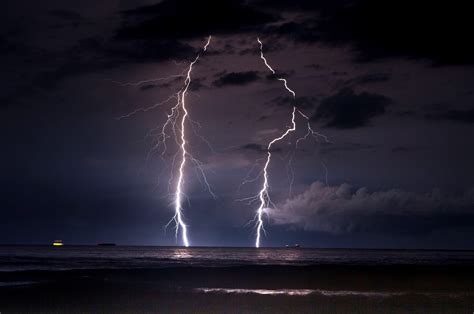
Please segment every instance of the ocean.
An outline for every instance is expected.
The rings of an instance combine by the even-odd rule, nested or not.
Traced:
[[[111,247],[91,246],[0,246],[0,312],[131,312],[256,313],[335,313],[404,313],[409,312],[452,313],[471,313],[474,309],[474,251],[394,250],[283,248],[240,248],[115,246]]]
[[[61,247],[43,246],[0,246],[0,272],[42,270],[58,271],[80,269],[116,269],[159,268],[184,266],[197,267],[220,267],[254,265],[275,265],[298,266],[323,265],[428,265],[474,265],[474,251],[397,250],[351,249],[322,249],[300,248],[224,248],[194,247],[190,248],[176,247],[130,246],[65,246]]]

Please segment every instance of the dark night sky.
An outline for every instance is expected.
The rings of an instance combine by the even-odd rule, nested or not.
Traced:
[[[0,156],[1,172],[0,243],[48,243],[57,238],[69,243],[114,242],[128,244],[175,245],[174,232],[163,227],[174,214],[167,185],[176,147],[171,144],[163,159],[157,153],[146,159],[153,143],[144,135],[164,122],[170,103],[120,120],[115,119],[142,106],[149,106],[164,100],[182,87],[182,78],[125,86],[116,82],[132,82],[177,74],[184,70],[210,33],[213,37],[210,47],[195,66],[188,101],[190,116],[202,126],[197,131],[210,142],[212,149],[197,135],[189,136],[190,150],[200,159],[217,196],[215,200],[206,192],[191,164],[187,169],[186,193],[190,199],[184,211],[192,245],[253,246],[255,230],[247,224],[258,207],[237,200],[257,193],[262,179],[238,187],[257,160],[253,175],[261,169],[266,144],[288,126],[293,101],[260,60],[256,35],[263,40],[266,57],[297,93],[296,105],[310,117],[313,127],[328,136],[333,144],[307,139],[295,152],[295,140],[305,132],[303,119],[295,136],[276,146],[270,172],[271,196],[275,205],[265,222],[268,233],[261,243],[271,246],[293,243],[321,247],[456,248],[474,248],[474,51],[471,32],[474,28],[471,11],[455,2],[408,4],[398,1],[330,1],[290,0],[218,1],[165,0],[55,1],[6,0],[0,11],[0,112],[2,152]],[[291,192],[288,163],[291,155],[295,181]]]

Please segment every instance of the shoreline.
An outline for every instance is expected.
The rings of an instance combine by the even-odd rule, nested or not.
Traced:
[[[474,307],[474,295],[471,291],[474,280],[474,255],[470,252],[438,252],[355,250],[271,249],[185,248],[101,247],[28,247],[3,247],[0,258],[0,312],[9,313],[109,313],[190,313],[405,313],[409,312],[450,313],[470,313]]]
[[[360,265],[337,265],[324,264],[311,266],[291,265],[252,265],[211,267],[195,266],[180,266],[153,268],[124,268],[114,269],[110,268],[96,269],[53,270],[0,272],[0,282],[61,282],[88,279],[109,281],[117,280],[122,282],[137,283],[153,282],[157,286],[168,286],[170,282],[183,287],[197,288],[201,287],[203,282],[207,283],[209,287],[252,288],[274,288],[344,290],[340,288],[356,287],[356,290],[392,290],[397,287],[401,288],[410,287],[411,289],[432,290],[472,289],[472,282],[474,282],[474,265]]]
[[[474,296],[471,291],[474,280],[474,266],[457,267],[435,266],[355,266],[328,265],[324,266],[251,266],[229,267],[179,267],[155,269],[124,269],[24,272],[0,273],[0,282],[15,281],[28,282],[32,284],[0,287],[0,310],[6,313],[15,312],[74,313],[91,312],[140,313],[160,312],[173,313],[327,313],[398,313],[415,312],[444,313],[465,313],[474,309]]]

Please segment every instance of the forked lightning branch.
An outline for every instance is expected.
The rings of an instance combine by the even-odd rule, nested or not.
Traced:
[[[182,73],[170,76],[134,82],[118,83],[123,86],[136,85],[181,77],[185,78],[180,90],[166,99],[151,106],[139,108],[118,118],[128,118],[139,112],[146,112],[166,104],[174,99],[177,103],[169,110],[165,123],[159,127],[152,130],[150,135],[158,129],[153,150],[161,148],[163,155],[167,148],[167,140],[172,137],[179,148],[173,159],[173,164],[169,182],[173,197],[174,215],[166,226],[174,225],[176,239],[181,235],[182,245],[189,247],[190,243],[187,226],[184,216],[183,204],[186,200],[185,186],[187,166],[191,162],[196,166],[202,176],[202,180],[213,197],[213,193],[207,179],[201,162],[194,158],[188,147],[188,135],[187,124],[197,123],[190,118],[186,100],[191,81],[194,67],[211,43],[212,36],[209,36],[201,50]],[[277,80],[282,82],[285,89],[293,98],[292,112],[289,118],[290,125],[278,136],[270,140],[266,146],[266,157],[261,173],[262,177],[262,184],[257,195],[245,199],[251,202],[256,201],[259,205],[256,211],[254,220],[256,232],[255,247],[260,248],[262,233],[265,233],[264,224],[264,215],[268,215],[268,210],[272,205],[270,194],[270,179],[269,168],[272,161],[272,146],[284,139],[297,129],[297,122],[296,115],[301,116],[306,122],[305,127],[307,131],[304,136],[296,140],[296,145],[310,136],[329,142],[326,136],[313,130],[309,121],[309,117],[298,108],[295,101],[296,97],[296,92],[290,88],[286,79],[279,77],[264,55],[264,49],[263,42],[257,37],[261,59]],[[176,178],[174,186],[172,182]]]

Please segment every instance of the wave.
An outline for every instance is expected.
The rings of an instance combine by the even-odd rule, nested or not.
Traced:
[[[277,290],[263,289],[240,289],[218,288],[196,288],[195,290],[199,292],[210,293],[215,293],[238,294],[248,294],[271,295],[283,295],[298,296],[302,296],[311,294],[317,290],[305,289],[281,289]]]
[[[242,294],[274,295],[300,296],[317,295],[329,297],[348,297],[352,296],[357,297],[380,298],[384,298],[411,295],[419,295],[429,297],[437,297],[441,296],[455,298],[468,296],[472,296],[474,293],[466,292],[452,293],[413,291],[361,291],[339,290],[304,289],[244,289],[222,288],[196,288],[195,291],[202,293]]]

